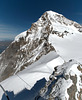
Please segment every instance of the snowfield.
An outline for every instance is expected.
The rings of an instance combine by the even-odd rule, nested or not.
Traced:
[[[82,34],[80,33],[74,33],[74,34],[66,36],[67,37],[61,38],[55,35],[51,34],[50,33],[49,41],[55,48],[57,53],[65,60],[67,61],[71,59],[74,59],[82,64]]]

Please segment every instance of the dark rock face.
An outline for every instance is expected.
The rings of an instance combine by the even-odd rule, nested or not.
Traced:
[[[70,100],[77,100],[75,98],[75,94],[77,91],[77,85],[76,87],[77,81],[77,77],[75,76],[70,76],[70,78],[73,82],[73,85],[69,88],[67,90],[69,96],[70,94],[69,99]]]
[[[66,61],[63,65],[55,67],[54,69],[57,69],[53,71],[52,75],[50,75],[49,80],[46,82],[45,87],[43,87],[40,91],[40,95],[46,100],[81,100],[82,99],[81,97],[82,89],[80,87],[80,83],[79,85],[77,77],[79,75],[77,74],[74,75],[72,74],[71,73],[72,70],[65,71],[68,69],[66,68],[65,70],[64,65],[67,65],[65,66],[72,68],[69,66],[73,66],[71,65],[75,63],[70,63],[69,65]],[[81,65],[77,65],[77,71],[79,71],[78,68],[78,66],[80,70],[82,66]],[[77,83],[80,89],[80,93],[77,88]],[[57,71],[61,68],[61,72]],[[78,93],[78,94],[76,97],[76,93]],[[67,90],[67,94],[66,96],[66,92]],[[67,95],[68,95],[68,99],[67,99]],[[73,62],[72,60],[71,62]],[[75,98],[77,97],[77,99]],[[69,85],[70,84],[72,85]]]
[[[16,72],[17,73],[19,71],[23,70],[23,69],[37,60],[43,55],[44,55],[53,50],[55,50],[47,41],[43,42],[45,41],[41,39],[39,40],[37,39],[31,42],[34,42],[29,45],[28,46],[28,42],[26,42],[22,39],[21,38],[19,42],[15,42],[11,44],[8,48],[9,49],[6,49],[4,53],[2,55],[2,60],[1,58],[0,63],[2,64],[1,68],[2,67],[1,69],[4,69],[0,77],[0,80],[5,80],[3,79],[7,78],[12,75]],[[37,51],[34,51],[38,53],[38,48],[41,44],[42,45],[43,43],[43,45],[40,51],[40,54],[36,56],[35,60],[33,61],[32,62],[31,58],[34,57],[33,50],[37,49]],[[26,50],[20,50],[20,46],[24,46],[22,45],[27,45],[26,48]],[[19,70],[16,69],[20,66],[21,66]]]
[[[36,37],[37,33],[38,33],[38,27],[35,23],[31,25],[33,26],[28,30],[27,29],[26,36],[24,37],[20,37],[18,41],[16,41],[12,42],[10,46],[0,55],[0,74],[1,72],[0,77],[0,81],[1,81],[7,78],[12,75],[17,73],[17,72],[21,71],[26,67],[27,67],[31,64],[36,61],[43,55],[45,55],[51,51],[55,50],[48,41],[49,33],[50,30],[48,29],[44,29],[44,32],[42,28],[40,35],[41,33],[41,37],[39,38],[37,37],[37,38],[33,38],[32,41],[30,35],[32,35],[33,33],[34,37]],[[45,30],[47,30],[47,33],[45,33]]]

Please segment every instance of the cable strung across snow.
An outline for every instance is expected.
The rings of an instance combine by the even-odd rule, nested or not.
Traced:
[[[28,83],[17,74],[15,75],[18,76],[24,83],[32,88]],[[37,91],[33,88],[33,89],[35,92]]]

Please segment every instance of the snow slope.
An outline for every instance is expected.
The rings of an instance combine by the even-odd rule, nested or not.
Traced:
[[[82,69],[80,71],[79,68],[82,68],[82,65],[81,67],[78,62],[74,60],[69,60],[71,61],[66,62],[63,64],[59,66],[54,67],[57,69],[53,71],[52,75],[50,75],[50,78],[46,83],[45,87],[40,90],[40,95],[47,100],[57,100],[55,99],[60,100],[81,100],[82,98],[82,94],[80,93],[82,88],[82,81],[81,83],[82,72],[81,74]],[[50,89],[51,87],[51,91]]]
[[[63,59],[67,61],[71,59],[74,59],[82,64],[82,34],[80,33],[75,33],[72,35],[70,35],[63,38],[61,38],[55,35],[51,34],[49,38],[49,42],[55,47],[56,51]]]
[[[55,66],[60,65],[64,63],[64,60],[60,57],[53,51],[54,52],[51,52],[48,54],[40,58],[40,60],[39,60],[33,64],[31,65],[23,71],[19,73],[18,74],[11,77],[10,77],[2,82],[1,81],[1,85],[5,88],[6,91],[14,91],[14,94],[16,94],[26,88],[28,89],[28,90],[32,88],[37,81],[43,78],[45,78],[47,81],[49,78],[49,77],[53,71]],[[0,87],[0,100],[3,94],[2,90],[1,89]],[[23,81],[18,77],[21,77],[24,81]],[[25,80],[26,83],[24,83]]]
[[[41,90],[41,96],[46,99],[47,98],[54,100],[54,98],[57,100],[58,100],[57,97],[60,99],[65,100],[66,97],[68,99],[66,100],[70,100],[70,96],[71,98],[75,97],[74,98],[73,100],[79,100],[79,98],[82,98],[81,93],[82,87],[81,83],[82,71],[82,65],[81,67],[82,61],[82,52],[81,54],[82,48],[82,41],[81,43],[82,37],[82,26],[77,23],[66,18],[62,15],[52,11],[47,11],[40,17],[38,21],[32,24],[31,28],[24,32],[18,35],[12,43],[0,56],[0,64],[1,64],[0,68],[0,72],[1,74],[0,79],[3,80],[5,80],[0,83],[7,91],[13,91],[15,95],[21,91],[26,88],[29,90],[33,89],[32,88],[36,83],[38,81],[44,78],[48,81],[47,82],[48,85]],[[2,98],[3,93],[1,89],[0,90],[0,98]],[[72,89],[71,92],[73,92],[73,97],[70,93],[70,89]],[[72,86],[73,84],[75,87],[75,92]],[[54,72],[54,68],[58,68],[55,70]],[[60,88],[55,88],[58,86]],[[70,60],[70,59],[74,59],[75,60]],[[53,76],[53,72],[55,73]],[[14,76],[10,76],[13,75],[14,73]],[[5,78],[10,77],[7,79]],[[71,79],[74,78],[75,80]],[[52,78],[49,77],[54,77]],[[13,86],[11,85],[14,84]],[[66,79],[67,77],[67,81]],[[78,93],[78,97],[77,95]]]

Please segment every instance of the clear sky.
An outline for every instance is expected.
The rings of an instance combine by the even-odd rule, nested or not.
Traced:
[[[25,31],[26,30],[31,27],[31,24],[36,21],[37,21],[40,16],[46,11],[51,10],[64,15],[64,16],[81,24],[82,24],[82,0],[0,0],[0,40],[5,39],[14,39],[15,36],[21,32]]]

